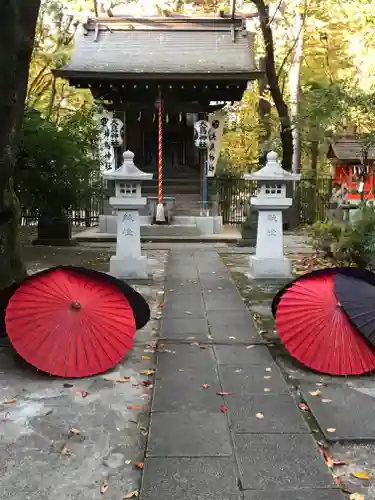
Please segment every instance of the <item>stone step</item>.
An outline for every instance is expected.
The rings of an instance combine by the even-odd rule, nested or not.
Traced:
[[[185,225],[181,225],[173,224],[171,225],[157,225],[141,226],[141,236],[144,240],[144,238],[165,237],[189,237],[194,236],[198,237],[201,234],[195,224]]]

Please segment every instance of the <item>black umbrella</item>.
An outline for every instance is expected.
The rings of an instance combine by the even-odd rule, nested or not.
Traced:
[[[351,276],[347,276],[340,274],[334,275],[335,285],[335,292],[338,300],[342,308],[358,331],[375,347],[375,287],[369,283]]]
[[[375,273],[366,269],[353,267],[334,267],[330,268],[326,268],[313,271],[297,277],[297,278],[290,282],[278,291],[273,300],[271,306],[272,313],[275,318],[276,316],[277,308],[281,298],[288,289],[296,282],[303,279],[311,277],[316,277],[328,275],[332,274],[336,275],[345,276],[367,283],[375,287]]]

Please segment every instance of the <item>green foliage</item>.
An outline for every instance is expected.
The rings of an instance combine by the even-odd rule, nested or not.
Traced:
[[[362,203],[355,213],[352,221],[340,223],[333,221],[329,221],[316,223],[311,226],[310,231],[311,241],[314,248],[333,258],[338,262],[343,262],[360,267],[375,269],[375,212],[373,204]]]
[[[327,256],[333,256],[333,248],[339,240],[342,231],[342,227],[337,222],[333,221],[326,221],[324,222],[317,222],[312,225],[309,229],[309,234],[313,248],[316,250],[321,251]]]
[[[15,180],[19,192],[22,205],[39,213],[57,216],[73,208],[83,207],[95,189],[95,179],[98,173],[99,163],[97,148],[97,132],[92,109],[78,111],[60,121],[59,125],[43,117],[36,110],[26,111],[21,137],[19,154],[17,160]]]
[[[362,203],[356,213],[353,222],[347,223],[342,232],[334,252],[336,259],[345,260],[359,267],[373,267],[375,263],[375,211],[372,204]]]

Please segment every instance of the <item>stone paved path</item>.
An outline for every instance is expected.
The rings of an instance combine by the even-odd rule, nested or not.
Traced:
[[[216,252],[198,251],[175,251],[170,256],[166,281],[166,298],[163,315],[151,420],[143,480],[142,500],[339,500],[345,497],[335,488],[332,477],[322,459],[309,429],[276,364],[261,340],[234,284]],[[224,392],[233,394],[217,395]]]

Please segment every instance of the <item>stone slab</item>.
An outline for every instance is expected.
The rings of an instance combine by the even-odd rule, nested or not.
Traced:
[[[249,491],[245,491],[244,500],[344,500],[347,498],[341,491],[337,489],[304,489],[280,491],[281,490]]]
[[[248,350],[246,346],[230,345],[232,346],[215,346],[215,351],[219,366],[220,365],[243,366],[254,365],[264,365],[265,368],[271,368],[274,363],[273,359],[267,347],[263,346],[255,346]]]
[[[235,311],[207,311],[207,320],[210,326],[228,326],[234,328],[239,326],[244,327],[250,327],[253,323],[252,317],[248,311],[244,310],[243,312]]]
[[[195,340],[202,340],[206,341],[209,340],[208,335],[209,334],[206,320],[203,318],[163,318],[160,330],[160,339],[180,340],[184,340],[192,342]]]
[[[226,366],[219,366],[220,379],[224,392],[233,392],[237,395],[241,396],[256,395],[265,395],[265,389],[270,389],[270,394],[289,394],[289,390],[284,378],[279,370],[277,366],[273,366],[271,372],[266,372],[262,366],[253,366],[238,367]]]
[[[164,306],[163,311],[163,318],[184,318],[188,317],[197,318],[204,318],[205,316],[203,300],[200,294],[194,295],[176,295],[168,298]]]
[[[165,343],[163,349],[172,352],[157,352],[157,367],[156,374],[157,378],[167,376],[172,376],[176,371],[189,370],[198,370],[202,375],[202,377],[208,376],[211,372],[216,370],[216,362],[212,348],[202,349],[199,346],[187,344],[179,344]]]
[[[243,489],[260,490],[281,490],[309,488],[330,488],[334,487],[332,477],[323,461],[312,436],[307,434],[294,435],[286,434],[237,434],[234,438]]]
[[[232,430],[236,433],[254,433],[258,434],[262,433],[291,434],[305,434],[310,432],[308,427],[300,412],[294,399],[291,395],[261,395],[249,396],[236,394],[234,395],[225,397],[227,405],[229,409],[229,417]],[[256,414],[262,414],[264,418],[257,418]]]
[[[213,371],[203,378],[200,372],[192,370],[185,370],[182,372],[176,372],[172,375],[158,379],[155,385],[152,408],[152,412],[176,412],[199,411],[206,411],[212,413],[220,413],[220,406],[223,402],[223,398],[215,394],[221,391],[218,375]],[[209,388],[205,389],[202,384],[209,384]]]
[[[225,343],[234,344],[238,343],[245,344],[258,344],[263,343],[263,339],[260,336],[256,329],[254,323],[248,325],[224,326],[218,325],[209,327],[209,332],[212,338],[212,341],[218,343]]]
[[[237,291],[232,292],[214,293],[205,294],[204,299],[207,312],[208,311],[232,311],[247,312],[247,309]]]
[[[316,391],[317,387],[311,384],[302,384],[301,389],[303,396],[326,439],[331,442],[340,441],[366,441],[375,439],[375,401],[374,394],[368,395],[351,388],[344,384],[331,384],[326,387],[321,387],[317,388],[321,391],[321,396],[313,396],[309,393]],[[335,432],[328,432],[327,429],[336,429]],[[322,399],[328,400],[330,402],[322,402]]]
[[[148,440],[147,453],[147,457],[201,457],[230,456],[232,455],[231,441],[227,424],[226,415],[213,413],[201,412],[189,412],[187,413],[153,413],[151,419],[151,427]]]
[[[201,289],[200,285],[197,281],[173,279],[168,279],[165,283],[165,287],[166,297],[168,298],[172,296],[184,294],[185,295],[193,295],[201,293]]]
[[[147,458],[145,463],[142,493],[142,500],[154,500],[158,499],[169,500],[240,500],[240,494],[237,489],[237,476],[232,458]]]

